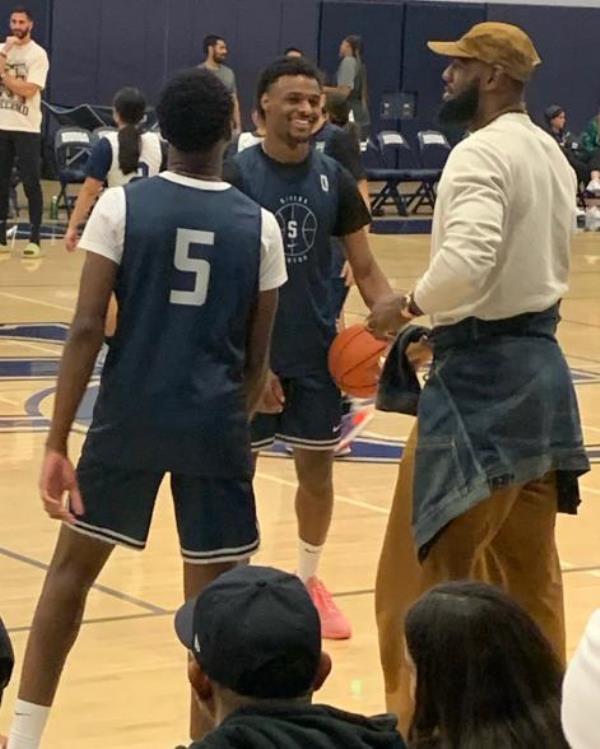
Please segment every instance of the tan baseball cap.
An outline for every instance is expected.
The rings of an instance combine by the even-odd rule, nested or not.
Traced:
[[[428,47],[437,54],[453,58],[461,58],[476,59],[489,64],[501,66],[510,77],[523,82],[528,80],[541,61],[532,41],[526,33],[517,26],[496,22],[488,22],[475,25],[460,39],[454,42],[433,41],[428,43]]]

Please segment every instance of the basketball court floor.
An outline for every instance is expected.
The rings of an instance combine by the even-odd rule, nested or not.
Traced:
[[[181,564],[167,486],[162,487],[148,546],[143,554],[118,548],[90,596],[81,635],[73,651],[49,722],[44,745],[53,749],[145,749],[174,746],[186,739],[187,714],[186,655],[173,635],[172,613],[181,601]],[[18,662],[15,676],[0,711],[0,734],[7,731],[16,692],[21,660],[32,615],[58,528],[44,515],[36,490],[58,361],[74,304],[82,254],[68,255],[60,242],[46,242],[47,255],[39,261],[0,256],[0,607],[0,612],[11,632]],[[397,472],[397,460],[411,424],[410,418],[379,413],[352,458],[339,459],[335,468],[336,506],[334,523],[320,572],[353,622],[354,638],[347,642],[325,644],[334,661],[334,671],[318,698],[354,712],[375,713],[384,709],[377,645],[373,591],[375,571]],[[569,646],[572,651],[591,612],[600,606],[600,257],[600,235],[579,234],[574,244],[570,293],[563,303],[560,337],[576,383],[593,471],[582,479],[583,505],[579,517],[560,517],[559,540],[565,580]],[[296,541],[293,501],[295,483],[291,460],[286,456],[261,458],[256,481],[263,545],[255,561],[294,570]],[[427,264],[428,236],[373,237],[373,249],[396,289],[408,289]],[[71,456],[76,459],[89,417],[94,381],[71,442]],[[361,318],[366,311],[354,290],[349,300],[350,322]]]

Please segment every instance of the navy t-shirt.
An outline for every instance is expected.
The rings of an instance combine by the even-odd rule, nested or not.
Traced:
[[[289,377],[317,374],[327,371],[327,353],[336,331],[336,313],[331,292],[332,237],[342,237],[353,233],[370,223],[370,215],[351,175],[334,160],[312,149],[304,163],[286,164],[270,159],[260,145],[244,150],[225,165],[224,178],[276,216],[282,232],[289,281],[280,289],[279,305],[273,333],[271,363],[273,371],[280,376]]]
[[[366,179],[366,172],[362,162],[359,140],[348,131],[330,122],[326,122],[313,136],[313,141],[317,150],[339,162],[357,181]]]

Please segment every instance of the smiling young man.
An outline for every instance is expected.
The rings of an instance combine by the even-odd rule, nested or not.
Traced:
[[[30,239],[24,250],[24,256],[37,258],[40,254],[40,231],[43,209],[43,197],[40,182],[41,138],[41,92],[45,86],[49,65],[47,55],[43,48],[32,40],[33,16],[27,8],[20,6],[11,12],[10,23],[11,34],[0,48],[0,252],[7,252],[6,225],[8,214],[11,174],[16,160],[28,202],[30,225]]]
[[[257,451],[271,445],[277,437],[293,448],[298,485],[296,504],[300,540],[298,574],[305,583],[320,613],[324,637],[342,639],[351,636],[351,627],[317,576],[317,568],[330,525],[333,507],[332,471],[334,450],[340,439],[341,396],[327,369],[327,352],[336,332],[335,311],[331,296],[332,236],[340,236],[362,298],[369,307],[392,291],[371,254],[366,230],[371,218],[353,178],[339,164],[311,147],[312,134],[320,115],[322,89],[318,70],[306,59],[281,58],[268,67],[260,77],[256,101],[267,131],[264,143],[244,151],[227,164],[223,177],[276,215],[282,232],[289,280],[281,289],[280,304],[274,327],[269,388],[252,426],[253,448]]]
[[[557,511],[575,513],[579,502],[577,477],[589,469],[570,371],[555,336],[561,299],[567,291],[572,234],[575,227],[575,176],[555,140],[531,122],[524,105],[524,87],[540,61],[531,39],[519,28],[502,23],[486,23],[476,26],[457,42],[431,42],[430,49],[451,59],[443,75],[446,90],[440,120],[468,128],[471,134],[451,152],[440,183],[433,224],[431,262],[411,294],[389,299],[375,309],[369,323],[379,333],[397,330],[421,313],[432,315],[433,365],[419,402],[418,423],[406,445],[379,568],[376,600],[381,652],[389,709],[400,716],[402,726],[407,727],[412,709],[403,634],[404,614],[419,594],[440,582],[467,578],[489,582],[505,589],[533,617],[561,659],[565,659],[565,634],[561,570],[554,536]]]

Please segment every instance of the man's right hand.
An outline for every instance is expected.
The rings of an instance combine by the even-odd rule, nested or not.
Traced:
[[[3,53],[8,54],[13,47],[14,47],[18,40],[17,37],[13,36],[8,36],[5,41],[4,44]]]
[[[269,372],[267,382],[260,402],[257,408],[257,413],[276,414],[282,412],[285,404],[285,396],[279,378],[273,372]]]
[[[84,508],[78,485],[74,467],[67,455],[51,448],[47,448],[39,482],[40,495],[46,512],[52,518],[73,524],[76,516],[84,515]]]
[[[64,241],[65,247],[68,252],[73,252],[77,247],[80,239],[78,230],[74,228],[69,228],[66,232],[64,237]]]

